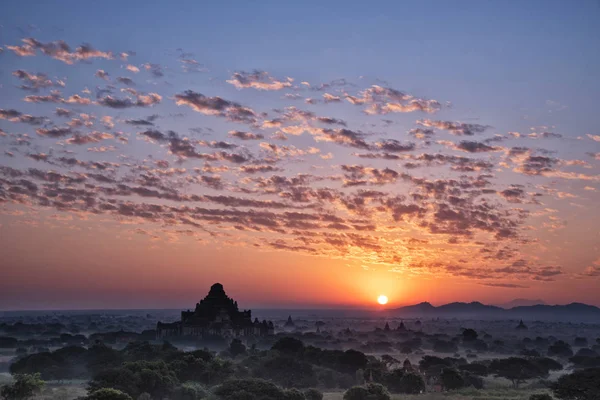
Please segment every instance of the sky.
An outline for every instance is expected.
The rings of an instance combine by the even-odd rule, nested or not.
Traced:
[[[493,305],[517,298],[539,298],[551,304],[583,302],[600,306],[600,130],[597,109],[600,99],[600,6],[597,1],[447,2],[259,1],[255,2],[80,2],[10,1],[3,3],[0,24],[0,309],[191,308],[216,281],[243,307],[280,308],[375,307],[378,295],[386,294],[392,307],[428,301],[435,305],[456,301],[479,301]]]

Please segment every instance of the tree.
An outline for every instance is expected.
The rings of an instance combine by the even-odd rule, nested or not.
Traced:
[[[472,374],[479,376],[487,376],[489,373],[488,368],[485,364],[477,363],[472,363],[458,366],[459,370],[464,371],[466,371]]]
[[[456,344],[452,342],[440,340],[436,340],[433,346],[434,351],[440,353],[455,353],[459,350]]]
[[[546,376],[548,371],[543,370],[537,365],[530,361],[522,358],[514,357],[510,357],[505,359],[496,359],[491,362],[489,367],[489,371],[499,377],[502,377],[510,380],[515,388],[517,388],[519,384],[529,379]]]
[[[284,400],[305,400],[305,397],[303,393],[297,389],[293,388],[294,389],[285,390],[284,393]]]
[[[132,397],[125,393],[119,390],[111,388],[103,388],[95,391],[88,395],[85,399],[88,400],[132,400]]]
[[[548,347],[548,351],[547,352],[549,356],[565,357],[569,357],[573,356],[573,352],[570,345],[567,343],[561,340],[559,340],[552,345]]]
[[[31,398],[35,393],[39,392],[46,383],[41,378],[40,373],[34,374],[19,374],[14,376],[15,382],[12,384],[3,386],[0,391],[0,396],[6,400],[25,400]]]
[[[390,400],[391,396],[387,390],[383,385],[375,383],[370,383],[365,386],[355,386],[349,389],[345,392],[343,396],[343,400]]]
[[[580,370],[568,375],[563,375],[551,386],[554,396],[562,400],[598,400],[600,391],[600,368],[591,368],[593,369]]]
[[[459,371],[453,368],[444,368],[441,373],[440,378],[442,386],[447,390],[454,390],[462,388],[466,386],[465,380]]]
[[[381,360],[388,368],[395,364],[400,364],[400,361],[397,359],[389,355],[385,354],[381,356]]]
[[[215,388],[213,392],[218,398],[225,400],[248,400],[252,399],[271,400],[281,400],[285,398],[285,394],[283,390],[273,383],[259,379],[237,379],[227,381]]]
[[[323,398],[323,393],[318,390],[313,388],[308,389],[304,391],[304,396],[306,400],[322,400]]]
[[[173,400],[200,400],[206,397],[207,393],[201,385],[197,383],[193,382],[186,382],[174,390],[172,397]]]
[[[272,350],[277,350],[283,353],[291,353],[295,354],[300,353],[304,350],[304,346],[303,342],[297,339],[290,337],[283,337],[273,344]]]
[[[229,349],[231,356],[235,358],[238,355],[247,353],[246,352],[246,346],[242,343],[240,339],[233,339],[230,344]]]
[[[367,357],[364,353],[351,349],[344,351],[340,357],[339,362],[344,372],[355,373],[359,369],[364,369],[367,365],[368,361]]]
[[[254,373],[256,377],[261,378],[268,379],[284,387],[308,388],[316,386],[317,382],[317,377],[312,365],[304,361],[296,359],[296,358],[275,353],[275,355],[264,359],[259,366],[255,369]]]
[[[89,383],[88,392],[91,393],[103,388],[111,388],[119,390],[126,393],[134,398],[145,392],[149,393],[153,398],[161,398],[169,396],[179,382],[174,371],[169,368],[163,361],[138,361],[136,362],[127,362],[120,367],[103,371],[96,375]]]
[[[462,332],[462,336],[464,341],[473,341],[477,339],[478,338],[478,334],[474,329],[468,328]]]
[[[423,377],[419,374],[410,371],[405,373],[400,380],[399,391],[400,393],[413,394],[417,394],[421,393],[425,391],[425,383]]]

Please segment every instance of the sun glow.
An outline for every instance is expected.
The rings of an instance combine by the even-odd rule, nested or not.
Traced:
[[[388,300],[388,297],[384,295],[380,295],[377,299],[377,302],[382,305],[383,305],[387,304]]]

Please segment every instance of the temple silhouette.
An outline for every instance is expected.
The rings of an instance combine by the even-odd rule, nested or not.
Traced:
[[[182,311],[180,321],[169,323],[157,322],[157,339],[184,337],[211,338],[220,337],[225,338],[255,336],[266,336],[274,334],[274,326],[272,321],[260,321],[256,318],[253,322],[250,310],[239,311],[237,302],[227,296],[221,283],[215,283],[211,287],[207,296],[196,305],[195,310]]]

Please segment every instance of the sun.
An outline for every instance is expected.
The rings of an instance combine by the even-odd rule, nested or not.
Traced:
[[[377,302],[382,305],[384,305],[388,303],[388,297],[384,295],[380,295],[377,299]]]

